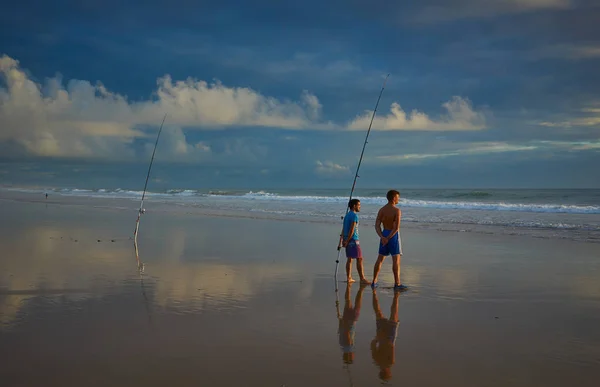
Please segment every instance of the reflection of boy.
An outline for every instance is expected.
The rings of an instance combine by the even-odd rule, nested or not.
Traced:
[[[365,287],[361,286],[357,293],[354,308],[352,305],[350,296],[351,290],[351,283],[346,286],[344,311],[342,315],[340,315],[338,307],[338,314],[339,326],[338,330],[339,338],[339,344],[343,351],[343,362],[346,364],[352,364],[354,359],[355,324],[358,319],[362,302],[362,294]]]
[[[373,306],[376,316],[376,327],[377,329],[376,336],[371,343],[371,353],[373,359],[380,369],[379,376],[382,380],[390,380],[392,376],[391,371],[391,367],[395,361],[395,342],[397,334],[397,329],[399,324],[398,317],[398,301],[399,293],[394,291],[394,297],[391,308],[390,317],[389,319],[384,316],[381,310],[376,292],[373,290]]]

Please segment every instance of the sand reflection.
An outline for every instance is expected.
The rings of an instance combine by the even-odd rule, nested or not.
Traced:
[[[379,367],[379,371],[378,375],[381,380],[388,381],[392,379],[392,373],[391,369],[395,362],[395,346],[399,323],[398,313],[400,292],[394,292],[393,299],[388,317],[382,312],[377,293],[374,289],[372,296],[372,302],[376,323],[376,335],[372,340],[370,345],[372,358],[375,364]]]
[[[0,261],[0,324],[5,328],[17,320],[20,311],[37,297],[52,297],[60,302],[102,297],[112,294],[140,291],[153,308],[176,309],[185,313],[195,312],[207,307],[243,307],[245,302],[267,287],[277,283],[304,278],[297,267],[284,260],[273,262],[251,262],[229,263],[226,257],[203,257],[198,245],[198,239],[192,240],[194,246],[188,246],[188,234],[180,228],[166,230],[161,239],[153,241],[146,247],[141,241],[136,247],[132,240],[97,240],[98,230],[65,226],[42,225],[22,228],[3,238],[4,254]],[[312,282],[307,280],[301,295],[308,298],[312,293]],[[130,287],[135,281],[140,281],[143,287]]]

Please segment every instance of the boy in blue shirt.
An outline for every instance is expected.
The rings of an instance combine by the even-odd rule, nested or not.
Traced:
[[[347,261],[346,265],[347,283],[356,282],[351,276],[352,259],[357,259],[357,269],[361,283],[367,284],[371,283],[365,278],[364,273],[361,248],[359,242],[359,235],[358,230],[359,218],[357,213],[360,212],[360,201],[357,199],[351,199],[348,206],[350,209],[344,219],[343,228],[343,233],[341,243],[342,247],[345,247]]]

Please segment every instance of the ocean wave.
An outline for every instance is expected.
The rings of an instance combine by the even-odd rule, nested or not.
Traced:
[[[409,208],[430,208],[428,209],[503,211],[541,213],[592,214],[600,214],[600,206],[594,205],[561,204],[551,203],[509,203],[501,201],[444,200],[411,199],[405,197],[400,200],[399,206]],[[206,199],[225,201],[229,199],[266,202],[279,202],[325,204],[339,204],[344,208],[349,197],[337,196],[305,195],[284,195],[263,190],[246,192],[238,191],[211,191],[205,192],[189,189],[171,189],[164,192],[146,192],[146,197],[151,198],[186,200],[196,202]],[[120,198],[139,199],[142,195],[142,191],[122,189],[98,189],[62,188],[44,189],[16,188],[12,187],[5,190],[35,193],[53,192],[57,194],[68,196],[84,196],[106,198]],[[356,196],[363,204],[374,205],[381,205],[385,203],[385,199],[381,197],[366,197]],[[483,191],[474,191],[467,194],[469,197],[490,197],[491,193]]]
[[[493,194],[488,192],[482,191],[473,191],[471,192],[465,192],[451,193],[444,195],[445,197],[454,198],[484,198],[493,196]]]

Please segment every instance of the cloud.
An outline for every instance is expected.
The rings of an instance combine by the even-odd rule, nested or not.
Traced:
[[[154,144],[154,131],[167,112],[167,117],[161,140],[162,156],[169,160],[194,161],[217,157],[221,153],[250,161],[265,157],[269,150],[261,146],[249,153],[245,146],[232,140],[222,149],[217,149],[209,142],[193,142],[188,133],[193,130],[215,130],[225,128],[243,129],[249,127],[300,130],[366,130],[371,115],[368,111],[347,123],[335,123],[323,120],[323,105],[316,96],[305,90],[295,102],[263,95],[253,89],[242,87],[228,87],[217,81],[211,84],[190,78],[176,82],[168,74],[157,80],[157,88],[150,99],[129,101],[126,96],[110,91],[100,82],[95,84],[82,80],[71,80],[65,83],[57,76],[47,79],[42,85],[29,77],[16,60],[4,55],[0,60],[0,81],[4,81],[4,87],[0,86],[0,147],[15,154],[52,157],[98,158],[116,160],[128,160],[140,155],[135,151],[141,149],[149,154]],[[431,118],[425,113],[415,110],[407,115],[397,103],[392,104],[390,115],[375,118],[373,130],[478,130],[486,127],[486,117],[483,112],[473,109],[470,100],[455,97],[442,105],[447,113],[438,118]],[[322,173],[335,170],[336,164],[323,163],[318,169]],[[292,135],[285,137],[290,140],[296,138]]]
[[[573,117],[569,119],[565,120],[557,121],[543,121],[537,122],[538,125],[548,127],[568,128],[579,127],[600,127],[600,103],[596,103],[589,107],[579,109],[578,113],[579,117]]]
[[[423,2],[421,9],[416,11],[416,15],[413,15],[413,21],[427,23],[432,23],[450,21],[471,18],[484,18],[504,14],[514,14],[545,10],[564,10],[573,7],[573,0],[489,0],[485,1],[477,0],[461,0],[457,1],[437,0],[427,0]]]
[[[169,75],[158,79],[158,87],[153,100],[129,102],[126,97],[109,91],[100,83],[93,85],[87,81],[71,80],[65,87],[58,76],[47,80],[45,86],[34,82],[19,66],[18,61],[4,55],[0,60],[0,79],[4,80],[7,88],[0,88],[0,142],[13,141],[29,154],[41,156],[69,156],[82,157],[119,155],[132,157],[133,153],[129,146],[135,138],[143,138],[148,135],[141,128],[145,126],[156,126],[162,119],[163,113],[168,113],[167,122],[171,125],[183,127],[221,128],[231,126],[254,126],[293,129],[310,127],[320,118],[322,106],[316,96],[304,90],[298,102],[284,101],[262,95],[252,89],[227,87],[218,82],[211,84],[189,78],[184,81],[173,81]],[[179,148],[173,148],[176,153],[185,154],[191,150],[179,143]]]
[[[222,127],[235,125],[242,126],[252,126],[271,127],[295,129],[309,127],[314,119],[319,119],[321,106],[316,96],[306,91],[302,93],[300,102],[282,101],[262,95],[249,88],[230,88],[223,85],[219,82],[210,85],[206,82],[189,78],[185,81],[172,81],[170,75],[158,79],[159,88],[157,92],[158,102],[146,102],[133,107],[138,109],[143,118],[152,118],[151,122],[155,122],[156,113],[161,110],[169,112],[176,124],[186,126]]]
[[[547,150],[554,151],[558,149],[575,152],[579,151],[600,150],[600,141],[555,141],[535,140],[522,144],[512,144],[505,142],[487,142],[473,143],[457,149],[448,151],[443,151],[435,153],[419,153],[407,154],[385,155],[375,157],[375,161],[392,162],[400,162],[417,163],[429,160],[440,159],[452,157],[459,157],[518,152],[540,151]]]
[[[438,120],[432,119],[424,113],[414,110],[407,115],[398,103],[394,102],[391,106],[391,112],[386,117],[376,116],[373,122],[373,129],[382,130],[415,130],[448,131],[477,130],[486,128],[486,118],[484,113],[473,110],[470,100],[455,96],[449,101],[443,104],[443,108],[448,112]],[[371,118],[372,112],[367,111],[363,115],[358,117],[349,123],[348,127],[353,130],[363,130],[368,128]]]
[[[316,162],[315,172],[319,175],[325,176],[346,175],[349,171],[349,167],[338,164],[336,164],[331,161],[326,161],[322,162],[318,160]]]
[[[529,60],[555,59],[578,60],[595,59],[600,57],[600,45],[596,44],[578,44],[572,43],[570,44],[560,44],[547,46],[535,49],[528,55]]]
[[[212,151],[211,146],[201,141],[195,143],[189,143],[183,130],[179,127],[174,127],[170,126],[164,128],[162,132],[159,145],[160,149],[160,159],[164,161],[199,161],[208,157],[212,156]],[[145,143],[145,150],[148,155],[152,154],[155,144],[151,142]]]
[[[561,148],[570,151],[579,151],[596,150],[600,150],[600,141],[539,141],[539,144],[554,148]]]
[[[435,159],[459,156],[476,155],[511,152],[526,151],[534,150],[538,146],[526,145],[513,145],[502,142],[490,142],[486,143],[477,143],[473,146],[460,149],[454,151],[434,153],[410,154],[377,156],[377,159],[384,161],[404,161],[430,159]]]

